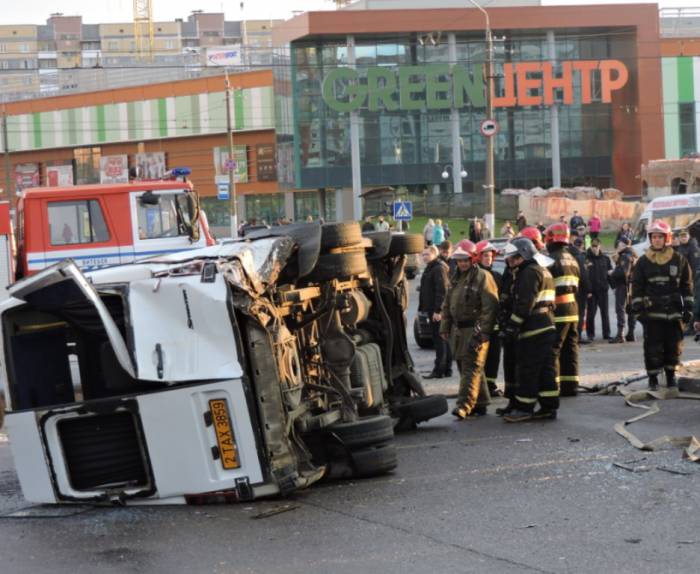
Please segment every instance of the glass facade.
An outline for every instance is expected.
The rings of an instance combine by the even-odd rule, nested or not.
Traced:
[[[436,106],[390,110],[379,94],[389,81],[370,77],[379,67],[394,75],[397,68],[438,64],[436,81],[450,82],[450,63],[447,34],[438,35],[436,45],[417,34],[389,37],[355,37],[355,64],[360,84],[369,94],[357,112],[363,185],[440,186],[451,189],[451,177],[446,184],[441,175],[446,165],[452,165],[451,91],[446,92]],[[333,110],[323,99],[324,80],[332,71],[349,66],[349,54],[346,38],[297,41],[278,52],[274,86],[277,98],[277,130],[281,185],[296,188],[350,187],[351,183],[350,112]],[[613,103],[602,103],[600,75],[591,74],[592,103],[581,104],[581,74],[573,73],[574,103],[558,106],[562,185],[612,186]],[[497,189],[552,185],[550,106],[497,107],[495,116],[501,126],[495,142]],[[633,35],[613,33],[609,30],[587,29],[583,31],[555,32],[555,49],[557,61],[618,59],[625,63],[632,78],[635,65]],[[463,191],[481,191],[485,173],[486,141],[478,129],[486,114],[483,104],[466,102],[459,110],[460,152],[468,176],[463,183]],[[545,31],[520,31],[514,34],[494,31],[495,37],[505,37],[495,47],[495,96],[507,93],[505,64],[548,60],[548,43]],[[456,34],[457,65],[474,70],[472,81],[480,83],[485,57],[483,34]],[[556,91],[555,101],[562,102],[563,90]],[[425,84],[417,98],[426,98]],[[561,72],[555,63],[555,74]]]

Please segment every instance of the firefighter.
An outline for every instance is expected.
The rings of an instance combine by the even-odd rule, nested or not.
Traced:
[[[461,240],[451,256],[457,261],[457,271],[451,278],[450,285],[442,307],[440,333],[445,339],[450,341],[453,357],[457,362],[460,374],[460,383],[456,407],[451,413],[459,419],[486,414],[486,407],[490,400],[483,371],[488,351],[490,337],[494,330],[498,308],[498,294],[495,282],[491,275],[479,267],[475,261],[476,252],[475,245],[470,240]]]
[[[634,267],[632,275],[631,309],[643,326],[645,367],[649,378],[649,390],[658,390],[658,375],[665,371],[667,387],[671,388],[676,386],[675,373],[682,353],[683,333],[683,323],[688,324],[693,320],[693,283],[690,266],[686,259],[671,247],[672,238],[671,229],[667,223],[658,220],[653,222],[647,231],[649,239],[650,247],[639,259]]]
[[[515,274],[512,289],[512,312],[505,330],[505,336],[516,340],[517,377],[515,395],[509,410],[503,417],[506,422],[522,422],[537,419],[556,419],[559,403],[559,391],[557,387],[554,348],[556,333],[553,314],[555,295],[554,280],[545,266],[553,263],[550,259],[539,254],[532,242],[526,238],[516,238],[507,245],[505,251],[506,261]],[[534,407],[539,400],[540,409],[535,412]]]
[[[504,396],[510,400],[506,407],[496,409],[496,414],[501,416],[513,410],[516,384],[516,355],[517,341],[511,337],[504,336],[506,327],[512,312],[512,285],[514,281],[514,274],[510,266],[506,265],[502,281],[499,298],[499,331],[503,357],[504,391]],[[528,226],[518,233],[518,237],[524,237],[530,239],[538,251],[544,248],[541,232],[535,226]]]
[[[570,238],[569,226],[565,223],[561,222],[550,225],[546,230],[544,239],[548,254],[554,261],[550,269],[555,284],[555,323],[557,336],[554,348],[555,362],[561,396],[576,396],[579,382],[578,354],[579,348],[578,328],[579,314],[576,296],[580,279],[580,271],[578,263],[568,249]]]
[[[489,342],[489,349],[485,366],[485,375],[490,397],[502,396],[503,393],[498,389],[496,384],[500,362],[501,346],[501,341],[498,335],[499,326],[497,321],[494,330],[494,335]],[[498,290],[500,304],[500,296],[503,280],[503,275],[493,269],[493,264],[494,258],[498,251],[495,246],[487,240],[482,240],[476,244],[476,258],[479,266],[492,275]]]

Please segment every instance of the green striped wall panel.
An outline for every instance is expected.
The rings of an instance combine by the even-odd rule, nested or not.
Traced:
[[[135,141],[202,134],[217,134],[226,132],[226,109],[224,92],[212,92],[202,98],[198,95],[125,103],[125,120],[120,114],[120,103],[110,104],[49,112],[8,116],[8,142],[11,151],[94,145],[128,140]],[[274,129],[274,95],[271,87],[234,90],[232,101],[232,110],[234,117],[234,130]],[[206,123],[201,118],[209,118]]]

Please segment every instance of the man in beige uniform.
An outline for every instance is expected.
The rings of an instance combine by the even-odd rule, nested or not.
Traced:
[[[483,371],[489,347],[489,339],[493,332],[499,307],[498,290],[493,277],[476,264],[476,249],[474,243],[468,240],[461,240],[452,255],[457,263],[457,271],[451,278],[451,282],[442,307],[440,333],[442,337],[449,340],[454,358],[458,364],[460,375],[460,384],[456,406],[451,413],[459,419],[486,414],[486,407],[489,402],[489,395]]]

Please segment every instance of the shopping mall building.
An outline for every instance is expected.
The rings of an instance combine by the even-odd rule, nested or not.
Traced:
[[[484,13],[472,8],[409,10],[358,10],[306,13],[282,24],[273,34],[280,53],[273,70],[275,78],[278,166],[282,184],[292,188],[349,189],[360,176],[362,189],[380,185],[405,186],[409,192],[482,193],[485,176],[486,138],[479,129],[487,117],[484,85],[488,81]],[[493,98],[498,131],[494,136],[496,189],[587,185],[619,188],[627,195],[639,195],[641,163],[664,155],[661,51],[658,8],[655,4],[576,6],[516,6],[487,8],[493,37]],[[353,148],[359,156],[353,179]]]

